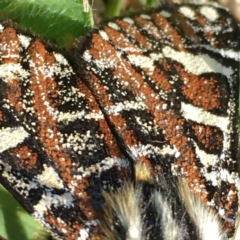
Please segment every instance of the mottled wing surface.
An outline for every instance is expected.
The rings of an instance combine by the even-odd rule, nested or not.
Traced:
[[[237,120],[239,49],[239,27],[229,12],[217,5],[203,5],[183,4],[167,6],[149,13],[120,18],[110,21],[94,33],[87,37],[84,43],[80,41],[78,49],[75,53],[75,59],[78,59],[78,69],[86,68],[86,72],[82,75],[101,107],[107,119],[113,127],[113,132],[127,153],[134,161],[143,163],[149,167],[156,179],[161,171],[169,183],[173,180],[175,176],[186,176],[188,186],[200,197],[201,201],[212,207],[220,215],[227,233],[231,236],[234,228],[237,213],[239,189],[237,151]]]
[[[33,216],[39,220],[52,232],[59,238],[70,239],[86,239],[90,237],[99,236],[98,217],[103,201],[101,194],[102,189],[106,190],[118,188],[126,177],[128,164],[118,149],[107,124],[93,96],[62,55],[41,42],[38,38],[18,30],[9,23],[5,22],[0,25],[0,136],[0,181],[20,202]]]
[[[119,188],[127,180],[132,181],[136,169],[130,169],[137,163],[142,163],[151,174],[154,183],[149,183],[149,189],[143,183],[143,192],[136,196],[143,202],[152,195],[155,182],[160,193],[162,189],[170,195],[173,188],[177,192],[177,181],[182,175],[186,180],[187,184],[197,198],[214,210],[223,224],[223,230],[231,237],[234,231],[238,206],[239,187],[237,153],[237,114],[239,47],[239,29],[235,21],[227,11],[216,5],[171,4],[150,12],[112,20],[79,41],[78,46],[72,53],[71,66],[64,56],[37,38],[4,21],[0,29],[0,181],[20,202],[26,209],[60,239],[103,239],[99,223],[102,217],[102,207],[104,203],[102,189],[107,190]],[[181,239],[196,239],[191,228],[195,224],[184,208],[180,193],[171,197],[182,203],[178,211],[176,203],[169,211],[172,218],[178,218]],[[148,232],[144,239],[169,239],[162,235],[165,223],[155,219],[153,208],[148,215],[148,201],[140,210],[142,216],[149,215],[140,224],[140,228],[145,226]],[[119,231],[115,239],[126,239],[126,234],[121,226],[121,219],[117,216],[112,221],[110,228],[117,226]],[[128,194],[124,186],[122,202]],[[113,198],[106,197],[107,202],[114,202]],[[127,210],[126,217],[131,217]],[[182,227],[185,223],[190,226]]]

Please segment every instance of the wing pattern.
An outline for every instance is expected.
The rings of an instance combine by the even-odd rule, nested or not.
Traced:
[[[12,23],[2,22],[0,28],[0,181],[19,201],[27,210],[53,233],[56,238],[64,239],[209,239],[202,222],[211,218],[220,226],[219,235],[224,239],[231,238],[235,232],[239,197],[239,182],[237,152],[237,122],[238,76],[240,40],[239,28],[231,15],[218,5],[170,4],[149,12],[112,20],[78,41],[75,48],[68,54],[63,53],[33,35],[21,30]],[[202,207],[207,216],[199,217]],[[194,210],[188,208],[192,204]]]

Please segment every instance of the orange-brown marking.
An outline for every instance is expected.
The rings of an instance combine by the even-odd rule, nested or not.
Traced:
[[[167,73],[168,71],[171,67],[167,62],[166,60],[162,59],[161,58],[161,62],[158,64],[161,64],[164,71],[156,67],[155,68],[154,72],[151,74],[148,75],[153,79],[154,83],[158,87],[163,90],[168,92],[172,92],[172,87],[168,80],[169,77],[165,74],[165,70]]]
[[[162,129],[166,131],[165,136],[166,140],[170,142],[170,144],[175,145],[177,149],[181,152],[182,162],[179,162],[178,165],[183,168],[184,172],[188,172],[187,178],[190,183],[194,183],[194,187],[197,188],[196,191],[199,190],[200,182],[204,183],[205,180],[202,179],[202,174],[195,164],[196,159],[194,151],[188,147],[188,138],[183,135],[183,120],[177,117],[174,112],[170,110],[165,112],[157,111],[156,110],[157,105],[161,110],[163,102],[165,101],[161,100],[145,82],[142,76],[131,67],[125,59],[119,59],[114,48],[103,39],[101,44],[99,37],[93,35],[93,47],[88,51],[93,55],[94,59],[99,60],[107,61],[107,59],[104,59],[104,54],[98,53],[96,55],[96,51],[94,42],[97,41],[101,46],[105,46],[102,52],[111,52],[111,60],[115,62],[115,67],[112,67],[111,69],[115,78],[113,76],[113,81],[117,81],[124,86],[124,82],[129,81],[131,86],[131,78],[138,79],[138,87],[132,88],[130,89],[134,95],[139,96],[140,93],[145,96],[145,104],[147,105],[147,109],[154,114],[155,119],[155,123]],[[117,130],[123,137],[126,143],[129,143],[137,141],[133,137],[131,130],[125,131],[122,130],[123,123],[119,124],[121,123],[115,117],[111,115],[110,118],[114,125]],[[92,78],[90,83],[95,92],[100,89],[95,89],[95,85],[98,80],[97,78]],[[100,101],[102,95],[101,93],[97,97]],[[175,126],[179,126],[178,130]]]
[[[2,111],[0,111],[0,121],[1,123],[4,119],[4,116]]]
[[[197,125],[192,126],[192,128],[194,131],[194,135],[197,137],[198,141],[202,143],[206,149],[213,150],[221,150],[223,146],[223,137],[222,132],[218,129],[211,127],[195,124]]]
[[[109,97],[105,87],[98,81],[97,77],[93,74],[91,74],[93,73],[89,71],[87,72],[86,72],[89,77],[89,82],[92,83],[94,82],[95,84],[94,88],[96,89],[96,93],[95,91],[94,94],[97,94],[101,100],[101,104],[103,105],[110,106],[108,107],[112,106],[112,104],[109,100]]]
[[[17,35],[15,30],[13,28],[9,27],[8,26],[0,35],[0,41],[2,44],[1,52],[0,52],[2,60],[2,64],[16,64],[20,62],[20,43]],[[22,97],[21,88],[21,82],[18,75],[14,73],[14,77],[13,79],[9,79],[6,91],[6,95],[11,105],[15,107],[16,111],[20,113],[22,110],[22,101],[21,95]]]
[[[223,98],[228,98],[228,96],[226,95],[222,95],[219,87],[218,80],[213,78],[214,77],[209,78],[205,78],[202,76],[198,76],[192,73],[185,71],[184,67],[179,64],[174,64],[174,65],[178,71],[179,74],[184,82],[182,89],[183,94],[192,101],[193,104],[202,108],[207,111],[209,110],[218,109],[222,106],[221,105],[220,99]]]
[[[156,31],[157,28],[156,27],[150,20],[142,18],[141,16],[138,16],[134,18],[134,19],[139,26],[147,30],[147,33],[152,37],[150,38],[155,38],[153,39],[157,41],[161,41],[163,42],[165,38],[165,36],[162,32],[158,30]]]
[[[41,92],[49,93],[49,90],[58,92],[57,89],[56,82],[50,78],[46,80],[44,75],[39,69],[39,67],[44,67],[45,64],[52,65],[55,61],[52,54],[47,52],[44,47],[42,43],[37,39],[34,43],[32,43],[29,49],[30,59],[35,63],[35,67],[30,68],[31,74],[31,79],[32,83],[30,89],[35,93],[33,97],[34,104],[34,108],[38,116],[39,126],[38,125],[39,139],[44,145],[45,150],[50,159],[52,159],[54,164],[55,169],[59,172],[62,180],[70,187],[72,183],[73,178],[71,173],[77,171],[72,165],[71,159],[65,151],[61,143],[60,137],[58,134],[57,123],[53,116],[49,112],[47,108],[44,104],[44,101],[48,101],[52,107],[52,103],[49,98],[48,93],[43,101],[42,97]],[[86,213],[91,212],[92,219],[96,219],[96,215],[89,200],[88,201],[89,197],[86,193],[85,196],[81,196],[81,200],[79,199],[79,204],[82,204],[81,210]],[[75,194],[76,198],[80,197],[79,193],[84,193],[84,189],[89,185],[89,182],[84,179],[75,190]],[[60,150],[55,149],[57,144],[60,148]],[[45,113],[43,119],[43,112]],[[47,131],[51,129],[51,132]],[[35,54],[38,53],[38,56]]]
[[[46,222],[50,223],[50,225],[55,227],[58,231],[64,235],[64,239],[74,240],[78,238],[79,237],[79,233],[81,229],[81,227],[79,223],[78,222],[74,223],[71,225],[70,226],[63,224],[59,221],[57,221],[55,217],[51,214],[47,212],[46,211],[45,216]]]
[[[219,40],[217,36],[213,34],[216,34],[216,32],[206,31],[204,31],[204,36],[206,41],[207,39],[209,43],[213,48],[217,48],[217,47]],[[200,28],[204,28],[204,25],[205,27],[207,23],[208,24],[205,18],[201,13],[197,13],[196,16],[196,22],[197,20],[200,26]],[[223,29],[224,29],[223,25],[222,28]],[[221,28],[220,25],[219,28]]]
[[[152,50],[153,48],[152,44],[149,42],[147,38],[140,33],[134,25],[130,24],[125,21],[121,19],[117,19],[116,21],[123,31],[124,31],[131,36],[135,40],[144,48],[148,50]]]
[[[109,148],[109,154],[110,156],[119,158],[122,157],[119,151],[114,139],[113,138],[109,128],[105,120],[106,119],[99,119],[98,121],[100,129],[100,130],[102,133],[106,143]],[[93,96],[89,90],[85,85],[79,78],[77,82],[78,84],[78,88],[80,89],[81,93],[85,94],[85,99],[87,100],[87,104],[92,112],[99,113],[100,111],[99,107]],[[90,76],[93,74],[91,73],[90,72],[91,75]],[[107,95],[106,93],[105,97]]]
[[[151,15],[154,21],[154,22],[160,29],[163,33],[161,34],[163,35],[161,39],[157,39],[156,37],[156,40],[162,40],[164,43],[164,39],[167,37],[170,37],[172,43],[174,44],[175,48],[179,50],[180,51],[185,51],[185,49],[183,45],[182,37],[181,36],[169,22],[168,20],[159,13],[153,13]]]
[[[18,156],[15,160],[16,165],[23,169],[30,171],[31,170],[34,168],[37,168],[37,157],[38,157],[37,153],[33,152],[28,146],[21,146],[9,152],[13,156]]]
[[[134,95],[139,96],[139,92],[146,97],[145,104],[147,105],[147,109],[153,113],[155,118],[155,124],[165,131],[165,138],[172,146],[173,144],[182,155],[176,160],[176,164],[185,172],[188,183],[193,192],[198,193],[200,192],[200,199],[204,202],[208,202],[208,193],[205,188],[206,184],[206,180],[203,175],[197,164],[194,149],[190,148],[188,137],[184,135],[184,120],[178,117],[179,115],[172,110],[160,111],[156,111],[157,105],[160,110],[164,101],[159,98],[146,83],[140,74],[135,71],[128,63],[125,59],[118,59],[116,52],[113,47],[104,40],[98,39],[101,37],[95,36],[93,37],[93,41],[105,47],[101,51],[111,52],[111,60],[116,63],[110,68],[113,73],[113,81],[117,81],[126,88],[131,89]],[[191,92],[184,89],[184,92],[186,96],[196,102],[195,104],[200,104],[205,110],[214,107],[218,107],[218,102],[219,90],[216,86],[216,83],[214,79],[208,79],[198,78],[187,73],[177,65],[177,68],[180,73],[181,77],[187,79],[188,83],[193,85],[196,84],[196,87],[191,87]],[[111,114],[110,118],[115,127],[128,146],[133,146],[138,144],[135,138],[132,134],[131,130],[124,130],[125,122],[123,118],[120,122],[121,117],[112,115]],[[95,44],[93,44],[93,47],[88,51],[93,55],[94,59],[108,62],[105,55],[100,53],[96,53]],[[195,96],[203,93],[202,98],[209,99],[209,96],[213,95],[213,99],[210,99],[210,103],[203,100],[198,100]],[[98,81],[98,78],[91,78],[91,85],[96,93],[99,88],[95,90],[95,86]],[[210,87],[202,89],[202,85],[204,80],[208,80]],[[138,79],[138,86],[131,87],[133,79]],[[100,101],[103,94],[101,92],[96,96]],[[141,155],[137,156],[137,160],[144,162]],[[106,100],[103,106],[113,105],[110,101],[106,104]],[[129,84],[124,84],[127,80]],[[219,137],[218,142],[222,141]],[[230,200],[229,204],[233,204]]]
[[[17,35],[15,30],[13,28],[9,27],[6,27],[0,35],[0,41],[4,47],[1,50],[2,64],[11,63],[15,63],[19,62],[20,54],[20,43]],[[7,58],[5,57],[8,56]]]
[[[118,31],[110,27],[106,26],[105,25],[104,29],[106,33],[107,33],[110,40],[121,49],[125,49],[125,53],[130,54],[138,55],[142,55],[141,53],[141,49],[136,46],[136,45],[132,43],[127,39],[125,35],[124,35]]]

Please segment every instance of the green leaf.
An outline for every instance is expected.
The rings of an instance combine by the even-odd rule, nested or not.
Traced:
[[[27,213],[13,197],[7,190],[0,185],[0,237],[4,239],[13,240],[42,240],[47,239],[49,235],[44,228]]]
[[[5,0],[0,0],[0,14],[13,20],[17,22],[22,26],[27,29],[31,28],[33,31],[41,36],[51,40],[60,46],[70,46],[74,39],[82,35],[83,35],[93,27],[92,11],[85,12],[82,2],[75,0]]]
[[[122,0],[113,0],[115,1],[110,0],[110,2],[109,0],[106,6],[105,16],[106,18],[110,18],[115,16],[119,16],[121,8],[122,2]]]

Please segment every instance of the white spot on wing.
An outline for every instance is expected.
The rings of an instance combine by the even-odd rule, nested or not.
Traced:
[[[196,47],[199,48],[204,48],[208,50],[213,52],[218,53],[225,58],[235,59],[237,62],[240,57],[240,53],[231,49],[227,49],[219,48],[219,49],[211,47],[210,45],[197,45]],[[196,46],[192,46],[194,49],[195,47]]]
[[[9,63],[5,63],[7,64],[2,64],[0,67],[0,77],[4,82],[8,83],[8,81],[15,79],[16,79],[16,75],[19,79],[25,79],[30,76],[29,72],[22,68],[21,64],[17,63],[18,64]]]
[[[85,113],[86,112],[83,111],[74,113],[69,112],[63,113],[65,112],[59,112],[59,115],[57,117],[57,121],[59,122],[63,121],[72,122],[78,119],[80,119],[84,117]]]
[[[92,58],[92,57],[88,50],[86,51],[85,51],[83,55],[83,59],[88,62],[90,62]]]
[[[140,17],[147,20],[151,20],[151,17],[150,16],[145,14],[141,14]]]
[[[63,113],[65,112],[60,112],[57,118],[58,123],[59,122],[63,121],[72,122],[78,119],[93,119],[97,120],[99,119],[103,119],[103,115],[100,113],[92,113],[86,114],[86,112],[84,111],[80,111],[82,112],[77,112],[73,113],[69,112]]]
[[[43,168],[44,168],[43,172],[36,177],[38,181],[41,185],[45,185],[46,187],[51,188],[62,189],[63,187],[63,183],[62,181],[55,170],[50,166],[48,166],[45,164],[43,164]]]
[[[204,6],[202,7],[201,7],[200,11],[202,15],[208,19],[208,20],[212,22],[217,20],[219,17],[219,15],[217,11],[213,7],[209,6]]]
[[[30,44],[31,40],[31,38],[23,35],[19,34],[18,37],[21,44],[26,50]]]
[[[69,65],[67,61],[63,56],[64,55],[62,55],[58,53],[54,53],[55,58],[58,63],[65,65]]]
[[[24,141],[29,135],[22,127],[15,128],[11,128],[7,127],[9,128],[4,128],[0,130],[0,152],[2,152],[11,148],[13,148]]]
[[[1,33],[4,29],[3,25],[0,24],[0,31]]]
[[[177,151],[175,147],[171,147],[170,145],[166,144],[161,147],[157,147],[150,144],[142,145],[143,144],[139,144],[130,147],[130,152],[133,159],[138,159],[139,156],[159,155],[163,156],[165,155],[169,155],[177,157],[179,156],[179,152]]]
[[[116,23],[110,22],[109,21],[108,26],[116,30],[119,30],[120,29],[118,25]]]
[[[194,121],[194,122],[202,124],[219,128],[223,131],[223,147],[222,154],[220,157],[221,159],[225,159],[225,151],[228,152],[230,147],[230,141],[231,143],[230,136],[230,120],[228,117],[224,117],[218,116],[206,111],[202,110],[202,109],[192,105],[181,102],[181,112],[183,116],[185,119]]]
[[[184,118],[199,123],[220,128],[222,131],[227,132],[229,127],[229,118],[225,117],[218,116],[204,110],[195,106],[181,102],[181,112]]]
[[[81,240],[85,240],[89,239],[89,235],[86,229],[87,228],[82,228],[79,233],[80,237]]]
[[[167,18],[171,16],[171,13],[164,10],[163,9],[160,13],[161,15]]]
[[[123,19],[124,22],[125,20],[125,22],[130,24],[134,24],[134,22],[131,18],[127,18],[127,17]]]
[[[218,155],[210,154],[207,153],[199,148],[197,144],[192,140],[192,141],[194,144],[197,156],[199,157],[201,162],[206,168],[210,166],[214,166],[215,164],[219,162],[219,157]]]
[[[179,12],[181,13],[187,18],[194,20],[195,18],[195,13],[191,8],[184,6],[183,6],[179,8]]]
[[[102,30],[100,30],[99,33],[100,35],[104,40],[109,41],[109,38],[106,32]]]
[[[203,73],[214,72],[222,73],[228,77],[229,79],[234,72],[234,70],[230,67],[226,67],[222,65],[216,60],[205,54],[200,54],[197,56],[194,55],[186,52],[179,52],[167,46],[163,48],[163,54],[167,57],[171,58],[176,61],[180,63],[185,67],[186,71],[199,75]]]
[[[59,206],[64,206],[67,208],[74,205],[74,199],[71,193],[65,192],[65,193],[60,195],[58,194],[54,194],[50,192],[45,192],[45,194],[42,194],[41,199],[34,207],[35,213],[34,211],[33,216],[39,219],[43,219],[44,217],[45,212],[53,207],[57,208]]]
[[[126,167],[126,163],[124,159],[114,158],[108,157],[106,158],[100,162],[96,164],[90,166],[90,167],[83,169],[83,167],[78,168],[78,172],[82,172],[81,178],[83,177],[87,177],[91,175],[91,174],[96,172],[101,173],[102,171],[106,171],[110,169],[114,166],[122,167]],[[73,176],[77,179],[79,179],[80,174],[79,176],[79,174],[75,176]]]
[[[132,109],[136,110],[138,109],[142,109],[142,110],[146,109],[146,106],[144,102],[128,101],[123,101],[125,102],[121,102],[117,103],[114,105],[107,108],[106,106],[105,109],[108,113],[109,114],[117,115],[124,110],[127,111],[128,111]]]
[[[155,69],[153,60],[150,58],[145,56],[135,55],[129,55],[127,56],[130,63],[136,66],[140,67],[146,71],[150,73],[152,73],[154,70]]]
[[[161,58],[163,58],[163,54],[159,53],[150,53],[150,56],[153,61],[157,61]]]

